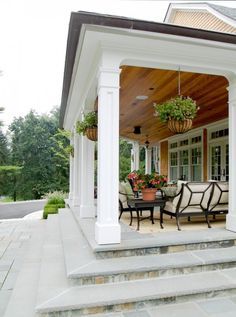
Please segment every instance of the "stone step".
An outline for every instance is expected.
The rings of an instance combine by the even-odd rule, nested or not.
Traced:
[[[164,232],[149,234],[142,234],[121,223],[122,235],[122,239],[120,244],[98,245],[95,240],[94,228],[95,224],[95,219],[76,219],[80,228],[80,229],[88,242],[95,255],[99,259],[120,257],[139,256],[154,254],[162,254],[179,252],[193,250],[198,250],[230,247],[236,245],[236,233],[227,230],[223,228],[216,228],[187,231],[178,231]]]
[[[236,294],[236,269],[229,269],[220,271],[195,273],[193,274],[133,281],[108,284],[83,286],[78,286],[72,287],[66,291],[43,303],[36,308],[37,312],[42,316],[47,317],[54,316],[58,317],[81,316],[88,314],[103,314],[114,311],[116,312],[130,310],[145,307],[152,307],[168,303],[192,301],[194,299],[200,299],[210,297],[220,296],[232,294]]]
[[[210,270],[214,270],[228,268],[236,266],[236,247],[222,248],[202,250],[197,250],[178,252],[163,254],[157,254],[138,256],[108,258],[102,259],[97,259],[86,239],[83,235],[70,210],[69,209],[60,210],[59,219],[63,248],[64,250],[66,273],[72,285],[84,285],[110,283],[141,279],[173,275],[185,274]]]
[[[93,262],[96,259],[92,250],[87,241],[83,235],[77,223],[74,218],[72,213],[70,209],[60,209],[59,214],[59,224],[61,233],[61,237],[63,248],[65,260],[66,270],[68,275],[79,268],[85,266],[89,263]]]
[[[63,251],[60,233],[59,222],[59,214],[49,216],[46,222],[45,240],[42,251],[42,257],[40,270],[38,287],[37,292],[37,305],[59,294],[68,289],[69,285],[65,272],[64,256]]]
[[[138,256],[98,260],[88,261],[87,265],[84,265],[79,267],[73,271],[69,272],[67,276],[72,280],[74,285],[83,285],[109,283],[119,282],[158,277],[179,275],[207,271],[221,270],[228,268],[236,267],[236,247],[231,247],[231,248],[188,251],[176,253],[160,255]]]

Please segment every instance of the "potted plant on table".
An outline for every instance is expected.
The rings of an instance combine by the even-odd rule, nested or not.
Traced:
[[[148,174],[141,173],[140,171],[134,171],[130,173],[129,173],[127,177],[130,180],[132,180],[133,186],[133,190],[136,191],[142,191],[142,194],[143,200],[155,200],[156,191],[167,184],[167,177],[156,173]]]
[[[87,138],[93,141],[97,141],[97,128],[98,122],[97,113],[96,111],[92,111],[84,115],[84,116],[83,120],[79,121],[77,121],[76,130],[78,134],[82,134],[87,136]]]
[[[161,104],[154,103],[155,113],[160,118],[161,122],[167,122],[169,130],[175,133],[182,133],[186,132],[191,129],[192,125],[192,121],[195,117],[199,108],[197,106],[195,101],[189,97],[184,97],[179,95],[175,98],[173,98]]]

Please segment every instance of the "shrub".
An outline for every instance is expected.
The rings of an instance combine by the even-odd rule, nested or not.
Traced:
[[[47,193],[49,194],[44,195],[44,198],[48,199],[47,200],[47,204],[57,204],[55,205],[61,204],[65,204],[65,201],[64,201],[67,197],[67,193],[65,193],[61,191],[56,191],[52,192]]]
[[[43,219],[47,219],[49,213],[50,214],[54,214],[58,213],[58,207],[57,205],[53,205],[47,204],[46,206],[45,204],[43,215]]]

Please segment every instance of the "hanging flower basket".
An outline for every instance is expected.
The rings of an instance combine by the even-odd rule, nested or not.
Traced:
[[[97,141],[97,127],[92,127],[94,128],[87,128],[85,133],[88,139],[92,141]]]
[[[84,115],[83,120],[79,121],[77,121],[76,129],[78,134],[86,135],[88,139],[89,139],[92,141],[97,141],[97,129],[98,120],[97,113],[95,110]]]
[[[199,108],[196,104],[196,102],[189,97],[178,96],[175,98],[173,98],[161,104],[154,104],[155,111],[157,116],[159,116],[160,121],[166,123],[170,131],[174,133],[183,133],[189,131],[192,127],[192,121],[195,117]]]
[[[192,119],[178,120],[170,119],[167,124],[168,128],[171,132],[179,134],[184,133],[188,131],[192,128]]]

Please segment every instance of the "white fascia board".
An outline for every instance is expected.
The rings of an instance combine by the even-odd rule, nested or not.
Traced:
[[[224,22],[234,27],[236,27],[236,21],[222,14],[213,8],[209,6],[205,3],[172,3],[170,6],[164,22],[167,23],[173,23],[173,19],[175,15],[178,10],[183,10],[202,11],[207,11]]]
[[[88,104],[88,100],[92,104],[92,100],[96,98],[94,95],[94,79],[97,73],[98,62],[100,58],[99,41],[93,40],[94,41],[87,40],[87,36],[86,27],[83,27],[83,34],[78,44],[74,66],[72,76],[68,98],[67,103],[66,111],[64,121],[64,128],[67,129],[71,129],[71,128],[81,116],[85,106]]]

